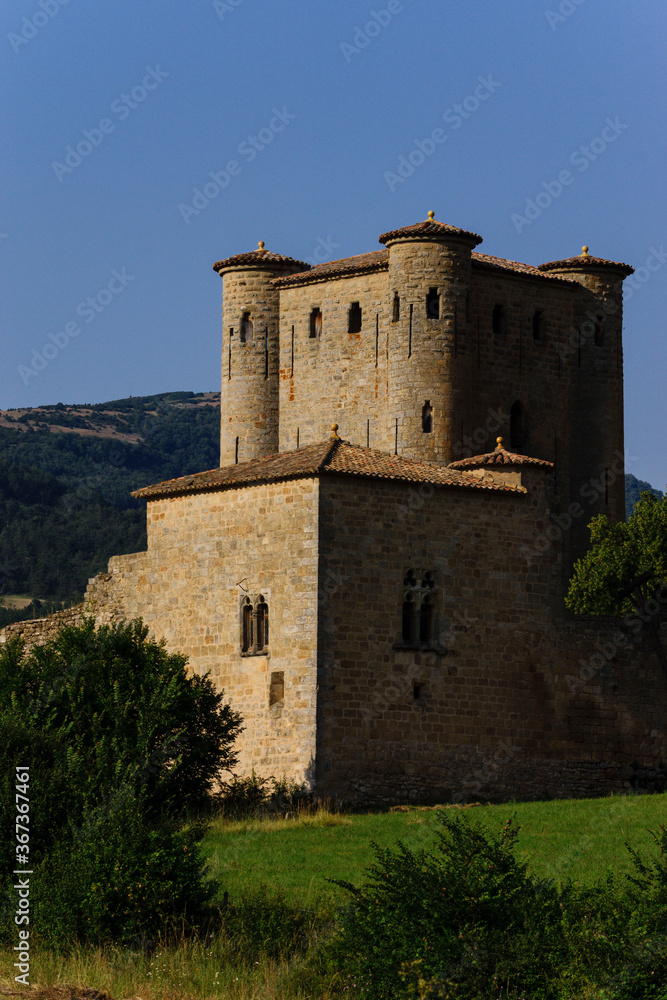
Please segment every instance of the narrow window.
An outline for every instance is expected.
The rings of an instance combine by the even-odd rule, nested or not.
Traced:
[[[400,297],[398,293],[399,292],[395,292],[393,300],[392,322],[397,323],[400,318]]]
[[[402,608],[402,641],[410,644],[413,640],[413,629],[412,627],[414,615],[414,599],[412,595],[406,595]]]
[[[426,687],[425,683],[417,682],[413,682],[413,698],[415,702],[420,705],[425,705]]]
[[[268,326],[265,331],[265,371],[264,378],[268,380],[269,374],[269,349],[268,330]]]
[[[240,339],[241,343],[250,343],[253,339],[254,327],[250,312],[245,312],[242,316],[240,328]]]
[[[395,418],[395,447],[394,454],[397,454],[398,436],[398,418]]]
[[[253,609],[249,598],[245,598],[242,608],[242,652],[251,652],[253,643]]]
[[[600,346],[603,341],[603,316],[597,316],[595,321],[594,328],[594,342],[595,346]]]
[[[429,319],[440,319],[440,296],[436,287],[431,287],[426,298],[426,314]]]
[[[409,328],[408,351],[408,357],[411,357],[412,349],[412,341],[413,319],[413,304],[411,304],[409,310]]]
[[[505,325],[504,308],[501,304],[497,304],[493,309],[492,320],[492,328],[494,337],[500,338],[504,337]]]
[[[257,607],[257,649],[260,651],[265,649],[268,645],[268,629],[269,625],[268,616],[268,606],[262,596],[260,596],[260,601]]]
[[[321,336],[322,328],[322,313],[320,307],[314,307],[311,312],[310,317],[310,328],[309,337],[314,339]]]
[[[348,333],[357,333],[361,332],[362,324],[362,311],[359,302],[353,302],[350,307],[349,311],[348,326]]]
[[[235,464],[238,464],[239,448],[239,437],[237,436],[235,440]]]
[[[367,419],[367,429],[366,427],[367,435],[366,433],[367,441],[367,447],[371,446],[370,445],[370,419]]]
[[[232,327],[229,331],[228,354],[228,379],[231,380],[231,339],[234,334],[234,328]]]
[[[431,629],[433,607],[431,597],[426,595],[421,603],[419,619],[419,639],[420,643],[430,643],[432,636],[432,627]]]
[[[432,433],[432,415],[433,411],[430,403],[427,399],[422,409],[422,431],[425,433]]]
[[[295,375],[294,374],[294,338],[295,330],[294,325],[292,325],[291,332],[291,376]]]
[[[536,310],[533,314],[532,325],[533,341],[541,341],[543,338],[543,314],[541,310]]]
[[[376,322],[375,345],[375,367],[379,366],[378,365],[379,341],[379,314],[376,314]]]
[[[269,705],[271,706],[283,700],[284,700],[284,671],[271,671],[270,680]]]
[[[526,445],[524,421],[522,406],[520,402],[516,401],[512,405],[510,412],[510,449],[514,451],[521,451]]]

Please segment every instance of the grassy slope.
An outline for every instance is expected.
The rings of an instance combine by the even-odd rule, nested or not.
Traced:
[[[340,890],[326,881],[326,877],[348,880],[358,884],[364,868],[373,861],[372,841],[389,848],[399,838],[411,849],[433,846],[438,822],[435,809],[411,809],[405,812],[370,813],[333,817],[336,825],[320,826],[293,820],[231,822],[217,821],[211,826],[203,845],[214,872],[230,895],[263,884],[284,890],[288,899],[298,905],[341,898]],[[623,844],[626,839],[642,853],[654,847],[649,832],[667,821],[667,794],[620,796],[587,800],[570,800],[475,807],[461,810],[449,807],[449,812],[462,812],[498,833],[506,820],[514,815],[520,828],[517,851],[535,875],[562,880],[570,875],[575,882],[588,885],[609,872],[631,872],[630,857]]]

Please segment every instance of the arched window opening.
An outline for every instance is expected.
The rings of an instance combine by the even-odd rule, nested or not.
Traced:
[[[415,603],[413,595],[406,595],[403,602],[402,613],[402,639],[404,643],[409,644],[413,642],[413,626]]]
[[[519,401],[515,401],[512,405],[510,412],[510,449],[514,451],[522,451],[526,445],[526,437],[524,417],[522,405]]]
[[[244,312],[241,319],[240,330],[240,339],[241,343],[248,343],[252,342],[254,333],[254,327],[250,312]]]
[[[422,429],[424,433],[432,433],[432,418],[433,410],[429,400],[426,400],[422,409]]]
[[[543,338],[543,314],[542,310],[536,310],[533,315],[532,324],[533,341],[541,341]]]
[[[397,291],[394,294],[393,303],[392,322],[397,323],[400,318],[400,297]]]
[[[432,615],[433,611],[432,600],[430,596],[426,596],[422,601],[420,609],[419,622],[419,639],[420,643],[427,643],[431,641],[432,637]]]
[[[505,312],[502,304],[496,304],[493,310],[492,319],[492,328],[494,337],[499,338],[503,338],[505,333]]]
[[[603,325],[603,317],[599,315],[596,318],[594,325],[594,342],[595,346],[600,346],[603,341],[604,332]]]
[[[361,332],[362,324],[362,311],[359,302],[353,302],[350,307],[349,311],[348,326],[348,333],[357,333]]]
[[[426,313],[428,318],[433,319],[440,319],[440,296],[436,287],[430,287],[426,300]]]
[[[310,325],[309,338],[320,338],[322,331],[322,313],[320,307],[314,307],[311,312],[310,317]]]
[[[253,609],[249,598],[245,598],[242,608],[242,652],[251,652],[253,644]]]
[[[403,580],[402,614],[400,647],[410,647],[416,649],[437,648],[436,636],[437,628],[436,599],[437,590],[433,571],[408,569],[405,574]]]
[[[269,626],[268,613],[268,605],[260,595],[260,602],[257,607],[257,644],[258,650],[264,650],[268,645],[268,630]]]

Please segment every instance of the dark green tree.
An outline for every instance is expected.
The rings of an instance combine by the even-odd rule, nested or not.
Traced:
[[[667,596],[667,499],[644,491],[629,520],[622,523],[612,523],[606,515],[596,516],[590,523],[591,547],[584,557],[576,563],[565,602],[570,609],[577,613],[616,615],[636,614],[646,623],[662,668],[667,672],[667,658],[659,636],[659,616]]]

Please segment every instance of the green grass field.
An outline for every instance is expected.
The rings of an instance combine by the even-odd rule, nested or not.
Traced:
[[[284,890],[288,900],[300,906],[342,898],[342,891],[326,881],[327,877],[359,883],[364,868],[373,862],[372,840],[382,847],[390,847],[399,839],[412,849],[429,848],[435,843],[438,826],[438,809],[416,807],[400,811],[339,815],[326,814],[313,818],[232,822],[220,820],[213,823],[203,843],[212,871],[231,895],[263,884]],[[507,819],[513,816],[520,828],[516,851],[536,875],[589,885],[609,872],[629,872],[632,867],[625,840],[642,853],[654,847],[649,831],[667,823],[667,794],[659,794],[468,807],[463,809],[447,806],[447,814],[462,814],[498,833]]]
[[[372,841],[389,848],[399,839],[412,849],[434,845],[438,823],[437,809],[413,808],[398,811],[337,815],[323,811],[314,815],[303,814],[294,819],[243,821],[214,820],[203,843],[213,874],[220,879],[232,902],[265,884],[273,892],[283,891],[288,903],[313,910],[313,920],[347,898],[344,892],[326,881],[327,877],[360,882],[365,867],[373,861]],[[188,942],[147,953],[137,949],[79,947],[69,955],[36,950],[31,959],[32,988],[68,984],[108,991],[115,1000],[131,997],[152,1000],[302,1000],[314,994],[284,987],[287,965],[258,952],[255,961],[239,961],[223,938]],[[520,828],[517,851],[535,875],[589,885],[609,872],[621,874],[632,871],[626,840],[643,855],[658,852],[648,832],[667,822],[667,794],[656,794],[459,808],[446,806],[448,814],[462,814],[498,833],[507,819],[514,816]],[[12,954],[0,955],[0,992],[15,989]],[[591,1000],[598,992],[576,993],[576,1000]],[[320,1000],[330,996],[327,990],[316,993]]]

